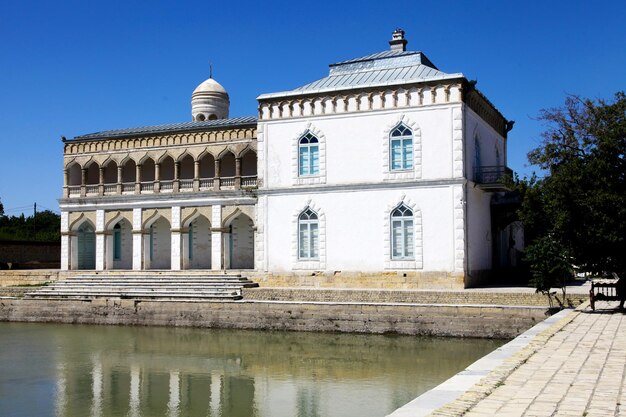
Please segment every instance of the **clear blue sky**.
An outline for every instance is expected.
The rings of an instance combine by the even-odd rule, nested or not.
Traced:
[[[57,200],[62,192],[62,147],[60,136],[70,137],[101,130],[176,122],[190,121],[190,96],[196,85],[208,77],[208,61],[214,64],[214,77],[230,92],[232,117],[257,114],[256,97],[262,93],[287,90],[327,75],[327,64],[387,49],[391,32],[397,27],[405,28],[409,50],[421,50],[444,72],[463,72],[468,79],[478,79],[478,87],[507,118],[517,121],[509,137],[509,166],[523,175],[532,172],[526,161],[526,153],[537,144],[543,125],[534,119],[540,109],[562,105],[566,94],[610,99],[616,91],[626,89],[626,1],[416,1],[170,1],[3,1],[0,7],[0,198],[11,215],[36,201],[40,207],[58,210]]]

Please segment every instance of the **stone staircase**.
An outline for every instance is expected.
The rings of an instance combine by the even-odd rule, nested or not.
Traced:
[[[231,274],[204,272],[184,273],[131,271],[126,272],[98,273],[83,274],[64,279],[25,294],[28,298],[47,298],[90,299],[97,298],[124,299],[177,300],[181,301],[218,300],[237,300],[242,298],[242,288],[258,287],[258,284],[239,274]]]

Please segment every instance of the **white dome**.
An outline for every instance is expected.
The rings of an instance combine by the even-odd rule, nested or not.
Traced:
[[[203,82],[194,90],[193,94],[204,92],[214,92],[228,94],[224,87],[212,78],[209,78]]]
[[[211,77],[203,82],[196,88],[192,94],[192,119],[195,121],[202,121],[228,118],[229,112],[229,96],[225,88]]]

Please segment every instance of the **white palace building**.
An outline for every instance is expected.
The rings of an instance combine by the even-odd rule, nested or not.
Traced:
[[[461,288],[474,285],[495,268],[506,264],[512,244],[512,227],[496,220],[497,203],[505,190],[502,179],[507,172],[507,133],[513,125],[460,73],[443,73],[421,52],[407,51],[403,30],[394,31],[389,50],[331,65],[328,76],[289,91],[259,95],[257,117],[229,118],[229,95],[212,77],[200,84],[192,94],[192,122],[106,131],[64,139],[64,190],[60,203],[62,223],[62,270],[243,270],[265,285],[403,288]]]

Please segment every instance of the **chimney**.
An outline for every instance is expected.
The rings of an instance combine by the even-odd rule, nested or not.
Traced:
[[[392,34],[392,38],[389,42],[391,50],[396,51],[406,51],[406,46],[408,42],[404,37],[405,32],[402,28],[397,28]]]

